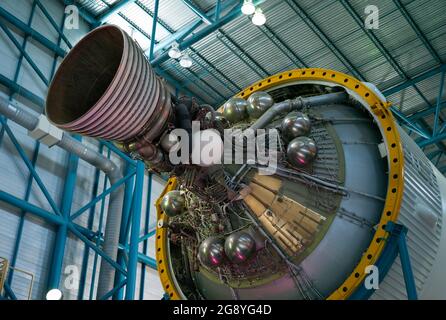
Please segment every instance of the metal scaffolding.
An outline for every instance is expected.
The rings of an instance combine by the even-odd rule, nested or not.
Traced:
[[[100,299],[135,299],[138,263],[144,268],[149,267],[156,270],[156,261],[147,255],[148,238],[155,234],[149,229],[150,203],[152,177],[149,173],[149,186],[147,194],[143,194],[143,187],[145,168],[141,161],[134,161],[120,151],[110,142],[100,141],[99,152],[106,152],[109,159],[112,154],[119,156],[126,165],[126,176],[116,183],[108,186],[105,178],[102,192],[98,194],[99,186],[100,170],[96,168],[92,199],[76,212],[72,212],[71,207],[76,184],[79,158],[73,154],[69,154],[66,165],[67,169],[61,203],[57,205],[35,169],[41,144],[36,140],[31,160],[28,157],[9,126],[3,115],[0,119],[0,146],[5,135],[10,139],[29,171],[25,197],[21,199],[0,189],[0,200],[20,209],[20,219],[11,261],[9,263],[10,271],[4,284],[5,298],[17,299],[11,287],[15,266],[22,240],[25,217],[29,214],[38,216],[56,227],[56,236],[53,247],[50,270],[47,281],[47,289],[58,288],[60,285],[66,242],[69,235],[74,235],[85,244],[80,277],[78,299],[93,298],[94,285],[98,267],[98,256],[107,261],[117,270],[115,288]],[[19,43],[5,23],[0,19],[0,27],[20,53],[14,79],[1,75],[0,83],[10,89],[10,101],[17,95],[22,96],[43,109],[44,103],[42,99],[16,83],[24,60],[28,62],[44,84],[48,85],[55,72],[58,58],[64,57],[66,53],[60,46],[63,40],[70,49],[72,45],[63,33],[65,13],[59,28],[47,9],[38,0],[34,0],[30,17],[26,25],[0,6],[0,17],[24,33],[24,42]],[[119,250],[119,258],[117,262],[105,255],[101,248],[105,204],[108,195],[122,184],[126,185],[123,209],[123,220]],[[54,61],[50,77],[46,77],[27,53],[26,48],[29,38],[32,38],[54,53]],[[37,9],[40,9],[59,35],[58,44],[53,43],[31,27]],[[36,182],[51,207],[51,211],[43,209],[29,202],[32,183]],[[87,270],[90,250],[94,251],[93,271],[91,275],[91,288],[86,288]],[[82,215],[88,215],[88,228],[83,227],[76,223],[75,219]],[[141,276],[139,297],[143,299],[145,278]],[[93,221],[98,213],[100,222],[98,229],[93,229]],[[140,236],[142,214],[145,215],[144,235]],[[143,195],[147,200],[146,212],[142,212]],[[139,253],[138,246],[143,242],[143,250]],[[99,214],[94,208],[100,202]],[[88,298],[84,296],[85,289],[89,290]],[[81,140],[81,136],[75,136],[76,139]]]

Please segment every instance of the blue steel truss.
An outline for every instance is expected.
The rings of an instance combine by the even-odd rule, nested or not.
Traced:
[[[4,190],[0,190],[0,200],[20,209],[20,219],[10,266],[14,267],[17,261],[22,239],[24,222],[27,215],[35,215],[54,225],[56,229],[56,237],[52,251],[51,264],[47,282],[47,289],[58,288],[60,285],[66,241],[69,234],[74,235],[85,243],[85,248],[80,276],[78,299],[85,299],[84,293],[86,289],[87,271],[90,250],[94,251],[93,271],[91,275],[91,283],[95,283],[97,275],[98,257],[106,260],[118,271],[114,289],[100,299],[112,298],[119,299],[134,299],[136,294],[137,268],[140,263],[142,269],[149,267],[156,270],[156,260],[148,256],[148,239],[155,234],[149,225],[151,190],[152,177],[149,173],[149,186],[147,194],[143,194],[143,184],[145,172],[144,164],[140,161],[134,161],[109,142],[100,140],[99,152],[108,151],[108,158],[113,152],[126,162],[126,176],[107,188],[107,179],[104,179],[103,191],[98,194],[100,172],[97,168],[94,179],[92,199],[76,212],[72,212],[71,206],[75,190],[79,157],[69,154],[66,166],[67,167],[61,203],[57,205],[35,168],[41,144],[36,140],[31,160],[29,159],[4,117],[0,117],[0,147],[5,135],[10,139],[29,171],[24,198],[20,199]],[[29,63],[42,82],[48,85],[55,72],[58,58],[64,57],[66,53],[60,46],[63,40],[70,49],[72,45],[63,32],[65,14],[59,26],[39,0],[34,0],[30,16],[26,24],[0,6],[0,27],[20,53],[13,80],[0,74],[0,83],[10,89],[10,100],[16,95],[22,96],[43,109],[44,100],[16,83],[24,60]],[[127,258],[114,261],[100,250],[104,225],[104,209],[107,195],[121,184],[125,184],[125,197],[123,207],[123,221],[127,221],[123,225],[119,248],[119,256]],[[49,79],[45,76],[25,50],[30,37],[54,53],[54,61]],[[36,10],[40,10],[59,35],[57,44],[53,43],[31,27]],[[50,211],[41,208],[29,202],[33,181],[37,184],[51,207]],[[18,299],[11,288],[14,277],[12,269],[4,286],[6,296],[1,298]],[[143,196],[147,199],[145,216],[144,235],[140,235]],[[15,37],[7,24],[3,20],[24,33],[24,39],[21,44]],[[88,214],[87,228],[78,225],[74,220],[82,214]],[[97,229],[93,230],[93,222],[97,213],[94,206],[100,202],[99,219],[100,223]],[[141,276],[139,297],[143,299],[145,278]],[[93,299],[93,284],[89,289],[88,299]],[[138,246],[143,242],[143,251],[139,253]],[[75,136],[76,139],[81,140],[81,136]],[[125,287],[125,297],[122,295]]]
[[[387,222],[386,229],[390,234],[384,239],[380,239],[386,241],[386,245],[383,252],[375,265],[379,271],[379,283],[383,280],[394,263],[394,262],[398,255],[400,258],[402,271],[405,283],[407,296],[409,300],[416,300],[418,299],[415,281],[411,265],[409,253],[408,251],[406,238],[408,230],[405,226],[391,222]],[[350,297],[351,300],[361,300],[368,299],[373,294],[374,290],[373,288],[367,288],[363,283]]]

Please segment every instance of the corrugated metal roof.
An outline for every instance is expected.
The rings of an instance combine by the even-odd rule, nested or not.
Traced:
[[[108,10],[108,8],[115,4],[116,3],[121,0],[77,0],[80,5],[80,7],[86,10],[94,16],[97,16],[103,13]]]
[[[163,63],[160,67],[175,79],[209,103],[217,104],[236,93],[240,89],[266,76],[301,65],[334,69],[351,74],[355,69],[366,80],[374,83],[383,91],[440,65],[397,6],[397,0],[374,1],[379,10],[379,29],[367,32],[364,28],[365,8],[371,2],[367,0],[346,1],[328,0],[321,1],[307,0],[268,0],[260,5],[267,18],[266,28],[254,26],[246,16],[241,16],[196,43],[187,51],[195,61],[190,71],[182,69],[176,61]],[[440,0],[398,0],[441,59],[446,61],[446,15],[446,1]],[[412,86],[388,98],[405,113],[410,114],[426,108],[426,98],[433,106],[438,95],[439,75],[416,84],[423,97]],[[163,23],[157,27],[156,41],[160,41],[170,34],[199,19],[181,0],[160,0],[159,18]],[[154,0],[139,0],[123,9],[122,13],[149,35],[151,31],[151,16],[137,7],[144,6],[153,12]],[[99,0],[80,0],[81,5],[95,15],[105,12],[103,2]],[[193,0],[195,6],[205,12],[215,7],[217,0]],[[148,47],[148,36],[139,36],[142,47]],[[223,4],[236,4],[240,1],[222,0]],[[106,0],[110,5],[116,1]],[[286,50],[277,43],[285,45]]]
[[[160,0],[159,3],[159,10],[158,14],[159,18],[168,24],[173,30],[177,30],[189,23],[195,20],[198,17],[180,0]],[[141,4],[142,3],[153,10],[154,8],[154,0],[141,0]]]

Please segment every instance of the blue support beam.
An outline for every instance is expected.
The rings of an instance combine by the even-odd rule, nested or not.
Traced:
[[[8,279],[8,284],[12,284],[14,272],[13,268],[15,267],[19,253],[23,231],[24,227],[25,219],[27,212],[21,209],[20,215],[20,219],[15,238],[15,242],[12,257],[10,261],[10,266],[12,267],[9,272]],[[31,194],[32,186],[34,180],[32,175],[29,173],[25,194],[24,201],[28,203]],[[40,146],[40,143],[36,140],[32,160],[33,167],[35,167],[38,158]]]
[[[407,248],[406,237],[408,228],[400,224],[396,224],[392,222],[388,222],[386,225],[386,230],[389,234],[386,238],[380,239],[385,241],[385,245],[384,249],[375,265],[379,271],[379,283],[383,280],[394,263],[399,253],[402,267],[403,275],[405,281],[407,296],[409,300],[416,300],[417,296],[415,282],[412,269],[411,267],[410,258]],[[375,290],[372,288],[368,288],[363,284],[348,298],[351,300],[364,300],[369,298]]]
[[[254,72],[258,75],[261,79],[269,76],[269,74],[266,69],[265,69],[258,63],[242,48],[222,30],[217,30],[216,35],[218,40],[220,40],[234,55],[238,56],[240,60],[241,60]]]
[[[381,54],[385,57],[387,61],[397,72],[402,78],[406,79],[407,77],[404,71],[384,46],[377,36],[373,33],[371,29],[364,28],[364,21],[362,17],[357,13],[351,4],[346,0],[341,0],[340,2],[361,29],[366,34],[373,44],[377,47]]]
[[[0,27],[5,33],[17,49],[23,56],[29,64],[39,77],[44,83],[47,87],[49,85],[49,81],[32,59],[26,52],[12,33],[6,26],[3,22],[0,21]]]
[[[5,282],[3,287],[7,296],[12,300],[17,300],[17,298],[15,294],[9,284]]]
[[[132,208],[132,201],[134,190],[135,177],[133,176],[127,180],[125,184],[121,223],[119,243],[124,246],[127,242],[128,236],[128,229],[130,226],[130,220]],[[126,264],[125,252],[119,250],[117,258],[117,263],[121,265],[124,268]],[[116,291],[113,297],[114,300],[122,300],[123,294],[123,289],[121,289]],[[122,274],[116,274],[114,284],[116,285],[123,281],[124,277]],[[125,174],[127,175],[133,172],[134,173],[133,169],[130,164],[127,164],[125,168]]]
[[[118,188],[129,179],[133,176],[134,172],[132,172],[120,179],[114,184],[108,188],[102,193],[94,199],[71,215],[71,220],[74,220],[86,211],[93,207],[97,203],[102,200],[107,196]]]
[[[140,230],[140,226],[142,202],[142,198],[144,177],[145,167],[143,162],[137,161],[136,172],[135,189],[133,202],[132,215],[132,222],[130,239],[129,250],[129,254],[127,272],[127,281],[125,297],[126,300],[133,300],[135,295],[136,281],[138,258],[139,236]]]
[[[124,10],[127,6],[135,2],[135,0],[121,0],[119,1],[109,9],[98,17],[97,17],[96,21],[102,24],[103,23],[114,14],[119,12],[120,11]]]
[[[411,115],[407,116],[409,120],[414,121],[425,118],[435,113],[436,107],[437,106],[434,106],[427,109],[420,111],[417,112]],[[442,108],[446,107],[446,101],[441,102],[441,108]]]
[[[44,36],[30,27],[19,19],[14,16],[6,10],[0,6],[0,17],[4,19],[24,33],[24,34],[29,36],[51,51],[56,53],[59,57],[64,57],[66,54],[65,50],[64,50],[49,40]]]
[[[236,91],[242,90],[236,84],[221,72],[218,70],[194,49],[190,48],[190,50],[194,55],[191,56],[191,59],[205,70],[206,70],[206,74],[209,74],[224,86],[227,87],[230,85],[236,86]],[[143,9],[153,18],[154,28],[157,22],[164,27],[168,31],[172,34],[174,33],[173,29],[169,26],[162,20],[158,17],[157,12],[157,8],[155,5],[155,11],[151,12],[148,8]],[[198,79],[210,88],[224,100],[226,98],[221,95],[219,91],[212,87],[209,87],[209,85],[200,78],[202,78],[202,74],[193,73],[195,79]],[[155,32],[152,32],[152,37],[147,36],[143,33],[152,43],[156,43],[151,40],[154,39]],[[181,87],[185,88],[190,81],[181,83]],[[137,1],[136,3],[141,6],[144,6]],[[209,72],[208,69],[212,69],[213,72]],[[171,67],[176,69],[172,63]],[[224,79],[228,82],[225,82],[221,79]],[[156,29],[152,29],[153,31]],[[149,54],[150,56],[150,49]],[[203,65],[206,64],[206,66]]]
[[[404,227],[398,239],[398,245],[401,264],[403,270],[403,274],[407,292],[407,296],[409,300],[418,300],[416,286],[411,265],[410,258],[407,246],[406,240],[407,228]]]
[[[157,73],[162,77],[167,80],[170,84],[176,88],[181,92],[185,93],[191,96],[197,96],[193,92],[186,88],[179,85],[177,80],[174,79],[171,75],[164,71],[159,68],[156,68]],[[203,102],[202,98],[197,100],[201,103],[202,102]]]
[[[55,288],[59,288],[63,264],[63,260],[65,253],[65,247],[68,235],[68,223],[70,219],[71,208],[73,201],[73,197],[77,179],[77,170],[79,161],[79,157],[73,154],[69,154],[67,161],[67,168],[61,202],[61,212],[65,223],[59,226],[56,232],[56,237],[54,243],[53,253],[50,268],[47,287],[48,291]],[[81,142],[81,137],[76,135],[73,138]]]
[[[43,209],[10,194],[0,190],[0,200],[29,213],[31,213],[53,224],[58,225],[64,224],[65,220],[63,218]]]
[[[90,248],[85,244],[84,247],[84,251],[82,260],[82,264],[79,281],[78,300],[83,300],[85,288],[89,258]],[[99,180],[101,171],[96,167],[94,180],[93,184],[92,199],[97,198],[99,187]],[[87,224],[87,228],[90,230],[93,228],[95,215],[95,207],[90,208],[88,220]],[[103,145],[101,142],[99,148],[99,153],[102,154],[103,150]]]
[[[345,0],[341,0],[341,3],[345,9],[349,12],[350,16],[354,19],[357,24],[365,33],[371,41],[378,49],[381,54],[385,57],[387,61],[398,74],[402,78],[406,81],[410,80],[407,74],[392,55],[390,53],[383,44],[373,32],[372,30],[367,28],[363,28],[363,20],[361,16],[357,13],[353,7],[349,2]],[[412,85],[416,91],[424,101],[425,101],[427,105],[430,105],[429,101],[425,97],[423,94],[415,84]]]
[[[265,25],[259,27],[260,29],[268,39],[270,39],[283,54],[288,57],[288,59],[296,66],[294,67],[303,68],[308,68],[308,66],[283,40],[276,34],[273,31],[267,24],[263,24]],[[249,17],[246,18],[249,19]]]
[[[300,6],[297,0],[286,0],[286,2],[289,6],[304,22],[320,39],[341,62],[346,66],[350,73],[358,79],[364,80],[363,76],[357,69],[346,57],[332,42],[328,37]]]
[[[437,63],[441,64],[442,62],[441,58],[423,33],[400,0],[393,0],[394,3],[397,7],[406,20],[417,35],[418,39],[420,39],[423,43],[426,48],[427,48],[431,55]]]
[[[215,10],[214,16],[214,20],[218,21],[220,16],[221,10],[221,0],[217,0]]]
[[[152,173],[150,172],[148,176],[148,184],[146,196],[147,197],[146,204],[146,208],[144,226],[144,234],[147,235],[149,234],[150,215],[151,211],[151,204],[152,182]],[[145,278],[145,266],[141,264],[140,281],[140,287],[139,300],[144,300]],[[143,243],[143,251],[142,253],[147,256],[148,254],[148,242],[146,238]],[[141,242],[140,238],[137,242]]]
[[[161,41],[157,44],[156,45],[154,49],[154,55],[155,55],[161,52],[169,47],[175,42],[180,41],[180,39],[183,39],[191,34],[196,28],[202,24],[201,20],[197,21],[195,21],[182,28],[166,38]]]
[[[90,249],[94,250],[102,259],[104,259],[119,272],[123,274],[127,274],[126,270],[124,269],[114,261],[107,255],[96,245],[90,241],[87,237],[83,235],[81,231],[79,231],[77,226],[73,223],[69,223],[68,226],[69,231],[75,235],[78,238],[88,245]]]
[[[17,83],[20,73],[23,64],[22,64],[24,56],[22,52],[25,52],[27,44],[28,44],[29,35],[25,35],[24,38],[21,49],[19,58],[14,76],[14,80],[13,78],[14,83]],[[35,15],[36,5],[37,7],[37,2],[33,0],[30,16],[28,20],[27,27],[31,27],[33,19]],[[15,92],[12,89],[10,97],[11,99]]]
[[[158,22],[159,1],[160,0],[155,0],[154,7],[154,13],[152,19],[153,19],[152,24],[152,32],[150,41],[149,56],[149,60],[152,60],[154,56],[154,48],[156,40],[156,29]]]
[[[21,53],[20,54],[15,71],[13,83],[17,83],[20,73],[22,65],[23,59],[23,54]],[[37,4],[35,0],[34,0],[32,4],[31,11],[28,19],[27,26],[31,27],[35,14]],[[26,47],[28,43],[28,40],[29,36],[25,35],[22,43],[21,52],[26,51]],[[10,102],[13,98],[15,93],[16,93],[12,88],[8,88],[10,92],[9,98]],[[1,145],[5,130],[2,128],[0,132],[0,147]],[[7,119],[5,119],[5,123],[7,123]]]
[[[34,0],[37,2],[35,2],[44,15],[53,27],[58,33],[60,38],[65,42],[69,49],[73,48],[71,43],[68,39],[63,32],[63,28],[60,28],[54,20],[46,8],[42,4],[40,1],[41,0]]]
[[[431,134],[422,128],[416,123],[410,120],[401,112],[397,109],[392,106],[391,110],[396,119],[399,121],[401,125],[407,126],[408,128],[422,137],[428,140],[431,136]]]
[[[446,139],[446,133],[442,133],[437,135],[436,136],[429,139],[421,140],[417,140],[417,143],[420,148],[422,148],[435,143],[440,142],[445,139]]]
[[[428,159],[432,161],[434,158],[443,153],[441,150],[437,150],[435,151],[430,153],[426,155]]]
[[[212,76],[215,80],[219,82],[226,88],[234,93],[241,91],[242,88],[239,86],[232,80],[222,72],[214,66],[196,50],[190,48],[191,53],[190,58],[205,71],[197,73],[200,78],[206,75]],[[191,79],[182,83],[183,86],[187,86],[190,82],[191,83],[195,82]]]
[[[57,232],[48,280],[48,289],[59,287],[61,278],[65,245],[68,230],[86,244],[83,265],[84,274],[81,280],[79,297],[82,298],[85,290],[86,270],[88,262],[88,254],[90,249],[95,252],[95,257],[92,284],[90,288],[90,298],[92,297],[94,285],[94,278],[96,273],[97,257],[100,256],[113,266],[119,273],[125,276],[122,283],[113,289],[110,296],[120,289],[123,285],[127,284],[127,272],[124,267],[118,264],[105,254],[99,247],[102,229],[106,196],[129,178],[134,175],[135,171],[129,176],[122,178],[118,183],[106,188],[107,179],[104,179],[104,192],[99,195],[97,193],[100,172],[97,169],[96,180],[96,191],[92,201],[75,213],[72,218],[78,217],[85,209],[90,211],[87,231],[79,231],[80,227],[70,221],[70,214],[73,194],[76,182],[78,158],[72,155],[68,155],[68,169],[60,209],[55,204],[48,191],[34,168],[37,158],[40,145],[37,141],[32,160],[28,159],[26,153],[22,148],[6,123],[6,119],[1,118],[1,131],[7,133],[29,170],[30,174],[24,200],[0,190],[0,201],[5,202],[20,209],[24,219],[25,214],[33,214],[56,226]],[[23,58],[27,61],[47,86],[55,72],[58,59],[65,56],[66,52],[60,48],[61,41],[65,41],[70,48],[71,46],[69,40],[62,32],[64,24],[66,13],[63,14],[61,26],[58,27],[46,8],[39,0],[34,0],[31,15],[33,16],[37,6],[59,34],[57,45],[31,28],[31,17],[27,25],[1,7],[0,8],[1,27],[20,52],[19,60],[13,81],[0,73],[0,83],[10,89],[11,93],[19,95],[43,108],[44,100],[17,84]],[[46,78],[25,50],[28,37],[33,39],[54,53],[54,60],[50,75]],[[139,235],[132,230],[133,241],[130,245],[131,264],[136,255],[137,261],[152,268],[156,268],[156,261],[145,254],[138,252]],[[29,198],[33,181],[37,183],[55,213],[40,208],[30,203]],[[135,165],[136,161],[130,158],[108,142],[101,142],[100,146],[107,145],[110,159],[111,150],[131,165]],[[96,236],[92,230],[95,206],[101,200],[99,232]],[[24,34],[24,43],[19,43],[9,28],[4,22],[12,25]],[[19,249],[21,231],[19,231],[16,241],[15,258]],[[141,190],[139,186],[135,191],[132,198],[142,197]],[[95,243],[91,242],[82,232],[86,232],[90,236],[99,238]],[[130,281],[136,282],[136,266],[131,273]],[[132,226],[136,223],[135,216],[135,209],[132,204],[133,211]],[[126,243],[120,245],[120,251],[127,251]],[[140,173],[144,174],[144,165],[140,163]],[[16,298],[11,290],[9,298]],[[72,4],[72,1],[63,1],[67,4]],[[92,21],[93,25],[97,25],[96,21]]]
[[[434,76],[445,71],[446,71],[446,64],[443,64],[423,73],[415,77],[408,79],[402,83],[388,89],[383,90],[383,95],[388,97],[389,96],[393,94],[401,91],[407,88],[411,87],[417,83]]]
[[[215,100],[221,99],[225,99],[225,97],[216,89],[208,83],[201,77],[199,76],[193,71],[189,68],[188,69],[182,68],[177,68],[175,64],[175,63],[172,62],[171,67],[175,69],[178,73],[183,74],[186,78],[190,78],[190,75],[195,80],[194,84],[203,91],[206,92],[208,97],[212,97]],[[208,94],[212,92],[212,95]]]
[[[1,74],[0,75],[0,84],[8,88],[9,89],[14,93],[25,98],[43,109],[45,104],[44,100],[30,91],[19,85],[14,81],[8,78]]]
[[[50,81],[52,80],[55,74],[59,57],[55,54],[53,60],[53,62],[50,75]],[[62,16],[62,20],[60,24],[60,30],[63,30],[65,25],[65,22],[67,15],[65,11],[64,12]],[[59,35],[57,45],[60,46],[62,41],[62,38],[60,34]]]
[[[433,132],[432,136],[436,136],[439,130],[438,129],[438,123],[440,118],[441,104],[442,99],[444,90],[445,75],[446,71],[443,71],[441,74],[440,84],[438,97],[437,100],[435,111],[434,121]]]
[[[50,194],[37,172],[34,168],[31,161],[27,157],[26,153],[18,142],[16,138],[9,127],[4,120],[0,118],[0,123],[4,128],[11,141],[15,147],[26,166],[38,185],[48,202],[55,214],[60,216],[62,215]]]
[[[213,24],[213,20],[207,16],[207,14],[202,11],[193,1],[189,0],[181,0],[183,3],[185,5],[193,12],[204,22],[209,25]]]
[[[103,198],[101,202],[99,215],[98,220],[99,220],[98,227],[98,234],[101,234],[104,225],[105,205],[105,198]],[[91,283],[95,283],[96,279],[97,269],[99,254],[95,251],[93,262],[91,279],[90,281]],[[93,299],[94,290],[94,286],[90,284],[89,296],[89,300]],[[104,191],[107,187],[108,179],[104,179],[102,187]],[[96,246],[100,246],[100,238],[98,237],[95,242]],[[110,159],[111,151],[111,149],[108,149],[107,156],[108,159]]]
[[[71,5],[75,5],[77,8],[80,16],[93,28],[97,27],[100,23],[89,13],[75,0],[63,0],[63,4],[66,6]]]
[[[173,42],[180,42],[192,34],[192,33],[198,26],[202,25],[202,19],[197,20],[189,23],[183,27],[176,31],[171,30],[167,29],[167,30],[171,31],[172,35],[161,41],[155,47],[155,55],[159,53],[170,46]],[[223,1],[220,6],[220,13],[232,6],[237,2],[229,1]],[[217,8],[215,7],[205,13],[209,16],[215,15],[217,12]],[[216,19],[217,22],[220,19]],[[259,4],[261,3],[256,3]]]
[[[179,49],[183,51],[204,38],[214,32],[228,23],[241,16],[242,15],[241,8],[241,4],[237,4],[232,10],[219,20],[205,27],[197,32],[193,35],[183,41],[179,43]],[[166,52],[151,60],[151,64],[155,66],[161,64],[169,59],[167,52]],[[257,5],[262,3],[266,0],[254,1]]]

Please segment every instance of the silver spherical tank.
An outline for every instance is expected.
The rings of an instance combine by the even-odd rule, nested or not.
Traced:
[[[198,258],[201,263],[206,266],[211,267],[215,267],[221,265],[225,258],[224,243],[224,239],[220,237],[209,237],[202,242],[199,247]]]
[[[230,98],[225,104],[223,108],[223,115],[229,122],[234,123],[238,122],[242,120],[246,117],[247,101],[241,98]]]
[[[230,126],[229,122],[223,114],[219,112],[216,112],[215,119],[216,122],[220,123],[223,127],[224,128],[228,128]]]
[[[288,145],[287,149],[287,153],[288,161],[294,166],[298,167],[302,167],[306,166],[311,163],[317,154],[317,147],[315,142],[312,138],[301,136],[303,137],[298,137],[292,140]]]
[[[162,199],[162,200],[160,204],[161,209],[170,217],[172,217],[177,216],[181,214],[186,210],[185,199],[181,192],[177,190],[175,190],[168,192]]]
[[[247,107],[247,111],[250,117],[254,119],[259,117],[268,109],[274,104],[274,101],[272,97],[267,93],[262,91],[259,91],[254,93],[248,98],[247,103],[248,103]]]
[[[296,114],[291,114],[286,116],[283,120],[281,126],[281,130],[283,138],[287,141],[290,141],[295,138],[301,136],[306,136],[310,133],[311,129],[311,121],[309,117],[303,113],[299,112]]]
[[[242,263],[248,260],[252,257],[256,250],[256,245],[255,241],[252,236],[245,232],[237,232],[233,233],[226,238],[224,248],[226,255],[231,262],[236,263]]]

